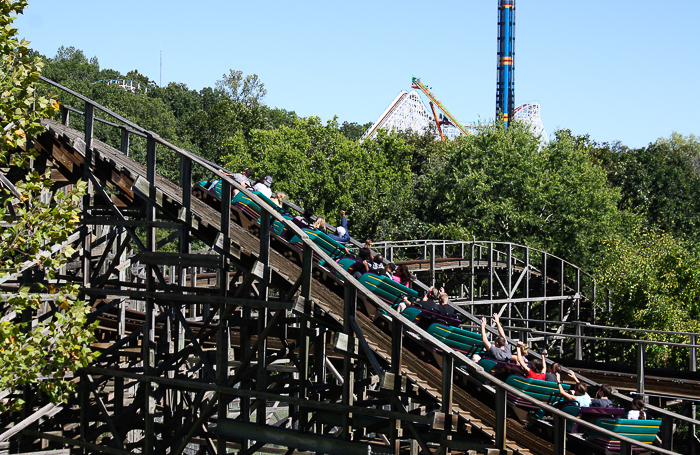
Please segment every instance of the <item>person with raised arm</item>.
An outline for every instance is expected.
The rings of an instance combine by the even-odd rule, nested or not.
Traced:
[[[500,361],[506,362],[511,360],[512,356],[512,353],[503,329],[500,323],[498,314],[494,313],[493,317],[498,329],[499,335],[495,337],[493,345],[489,340],[486,329],[487,322],[485,317],[482,317],[481,324],[482,340],[486,349],[486,355]]]
[[[347,218],[345,215],[345,211],[341,209],[341,221],[340,225],[336,227],[336,234],[328,234],[328,236],[332,238],[338,242],[344,244],[348,243],[350,240],[350,236],[348,230],[348,223]]]
[[[568,375],[577,382],[576,383],[573,389],[575,394],[570,394],[564,390],[561,384],[561,380],[559,372],[556,375],[560,394],[567,400],[576,402],[579,407],[590,407],[592,400],[587,391],[587,386],[579,381],[575,374],[572,370],[568,370]]]
[[[523,350],[527,349],[525,343],[519,342],[516,350],[518,363],[527,373],[527,378],[542,380],[545,380],[545,376],[547,368],[546,365],[546,361],[544,351],[541,354],[541,360],[537,358],[533,359],[529,364],[524,361],[522,354]],[[525,347],[525,349],[520,348]]]

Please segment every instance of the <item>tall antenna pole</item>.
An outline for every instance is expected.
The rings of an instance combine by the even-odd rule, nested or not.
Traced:
[[[502,119],[507,129],[514,112],[514,47],[515,7],[515,0],[499,0],[498,39],[498,51],[496,109],[496,119]]]
[[[160,52],[160,75],[159,86],[162,87],[162,49]]]

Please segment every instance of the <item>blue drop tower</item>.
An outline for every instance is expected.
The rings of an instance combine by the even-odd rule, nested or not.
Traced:
[[[514,43],[515,39],[514,35],[515,19],[515,0],[499,0],[497,71],[496,119],[502,119],[504,123],[505,127],[507,127],[514,114]]]

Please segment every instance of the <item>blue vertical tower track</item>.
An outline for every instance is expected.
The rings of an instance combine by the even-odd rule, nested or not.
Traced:
[[[514,111],[514,50],[515,4],[515,0],[499,0],[498,39],[498,50],[496,108],[496,118],[501,118],[507,128]]]

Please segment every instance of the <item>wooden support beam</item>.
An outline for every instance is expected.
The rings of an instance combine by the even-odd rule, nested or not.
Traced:
[[[343,332],[348,338],[348,344],[351,348],[353,353],[355,344],[352,327],[350,322],[351,318],[355,316],[357,301],[357,290],[352,283],[346,280],[344,288],[344,310],[343,319],[344,323]],[[341,401],[342,405],[352,406],[354,401],[354,386],[353,355],[349,353],[344,354],[343,371],[343,376],[347,379],[343,384],[342,398]],[[345,441],[351,441],[353,438],[352,418],[348,415],[344,415],[341,430]]]
[[[37,411],[18,422],[12,427],[1,434],[0,435],[0,442],[3,442],[14,436],[36,422],[43,418],[61,410],[63,406],[62,404],[54,404],[50,403],[45,405]]]
[[[88,226],[85,220],[91,217],[90,209],[93,190],[93,185],[92,181],[94,177],[91,170],[91,166],[93,158],[92,144],[93,136],[94,106],[90,103],[85,103],[85,144],[83,160],[83,179],[87,184],[86,192],[83,198],[83,225],[86,229],[83,234],[82,243],[82,254],[81,261],[82,265],[83,289],[90,288],[90,279],[91,243],[87,228]]]
[[[77,447],[88,450],[95,453],[103,453],[113,455],[132,455],[134,452],[110,447],[106,445],[87,442],[77,439],[63,437],[48,433],[30,430],[24,430],[22,433],[27,436],[38,439],[42,439],[70,446],[71,447]]]
[[[392,345],[391,368],[391,374],[393,378],[391,402],[391,410],[396,411],[404,407],[399,401],[399,394],[403,391],[401,371],[404,327],[395,321],[392,328]],[[402,433],[400,420],[393,418],[390,422],[390,428],[389,437],[394,455],[399,455]]]
[[[152,221],[142,220],[122,219],[106,217],[93,217],[86,220],[86,223],[90,225],[123,227],[138,228],[149,228],[153,227],[163,229],[179,229],[182,227],[182,223],[178,222]],[[114,203],[114,201],[110,201],[110,205],[118,208]]]
[[[142,361],[145,375],[150,376],[156,365],[155,320],[155,303],[153,297],[148,297],[144,300],[146,304],[142,342]],[[146,382],[141,385],[143,392],[142,414],[144,423],[143,454],[154,453],[156,444],[155,431],[155,407],[156,401],[154,383]],[[147,140],[146,159],[146,168],[148,181],[153,189],[156,179],[156,144],[154,136],[149,136]],[[146,231],[146,251],[151,253],[155,252],[157,240],[155,227],[151,226]],[[151,265],[146,265],[146,272],[147,292],[151,293],[155,292],[155,285],[154,272],[158,273],[159,269]],[[146,210],[146,220],[153,223],[156,218],[156,207],[151,201],[147,199]],[[161,281],[165,286],[165,279]]]
[[[322,453],[332,453],[338,455],[354,455],[365,454],[369,455],[372,451],[370,444],[349,442],[334,438],[306,434],[299,432],[271,427],[262,427],[249,423],[241,422],[234,420],[226,419],[218,423],[216,433],[238,439],[242,438],[253,439],[271,444],[275,444],[300,450],[305,450]]]
[[[299,301],[303,303],[303,313],[300,321],[299,354],[299,359],[298,396],[301,401],[308,399],[309,373],[310,333],[311,329],[309,318],[313,314],[312,301],[311,302],[313,263],[313,252],[309,245],[304,244],[302,254],[302,273],[303,279]],[[295,410],[298,415],[298,429],[305,429],[308,423],[307,413],[301,407]]]
[[[256,309],[265,308],[272,310],[283,309],[291,310],[294,306],[294,302],[284,301],[265,301],[235,297],[225,297],[214,295],[207,295],[181,294],[158,291],[127,290],[90,288],[85,294],[93,298],[113,299],[126,297],[135,299],[152,298],[158,305],[172,305],[180,303],[202,303],[205,301],[213,305],[222,305],[230,307],[234,309],[239,307],[256,308]]]
[[[360,346],[375,374],[379,376],[383,374],[384,370],[379,363],[374,353],[367,343],[367,340],[358,324],[356,322],[354,317],[350,317],[350,324],[353,331],[359,341]]]
[[[89,375],[85,375],[81,378],[86,381],[99,410],[105,420],[115,442],[119,449],[125,449],[122,436],[120,436],[112,418],[99,393],[94,383],[93,378]]]
[[[494,409],[495,417],[495,432],[494,439],[496,448],[500,450],[505,450],[507,438],[506,432],[507,428],[507,393],[505,389],[499,386],[496,390]]]
[[[206,254],[168,253],[170,252],[144,252],[136,255],[131,261],[135,262],[137,261],[143,264],[150,265],[160,265],[182,267],[188,266],[191,267],[201,267],[215,269],[219,269],[222,265],[220,257],[216,255]]]
[[[101,289],[109,279],[112,273],[115,271],[119,272],[118,267],[125,250],[129,244],[128,236],[124,235],[119,235],[117,236],[120,240],[119,246],[117,249],[116,253],[112,259],[106,270],[104,274],[99,281],[95,283],[95,288]],[[93,282],[97,281],[98,276],[93,279]]]

